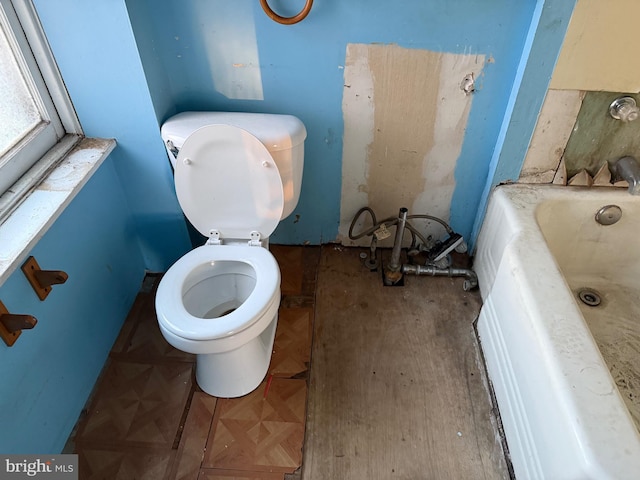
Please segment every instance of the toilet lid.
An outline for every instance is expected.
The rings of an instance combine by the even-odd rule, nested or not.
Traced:
[[[197,130],[186,139],[178,154],[175,171],[175,183],[178,200],[187,218],[200,233],[209,237],[212,230],[217,230],[222,238],[249,239],[252,231],[258,231],[262,238],[268,237],[275,229],[281,218],[284,202],[282,181],[276,164],[265,146],[257,138],[241,128],[227,125],[207,125]]]

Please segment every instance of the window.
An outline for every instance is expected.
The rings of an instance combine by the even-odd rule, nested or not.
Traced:
[[[80,139],[81,129],[32,4],[31,0],[0,0],[0,223],[7,217],[43,177]]]

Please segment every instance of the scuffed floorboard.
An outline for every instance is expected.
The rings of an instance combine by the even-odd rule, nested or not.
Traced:
[[[302,479],[307,480],[339,479],[343,480],[404,479],[509,479],[473,328],[481,303],[478,293],[462,292],[461,279],[422,277],[406,277],[404,287],[382,287],[380,273],[371,273],[363,267],[358,255],[361,250],[327,246],[322,251],[317,290],[306,437]]]

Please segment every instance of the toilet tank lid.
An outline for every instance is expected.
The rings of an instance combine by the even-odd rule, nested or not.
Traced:
[[[162,125],[161,134],[164,141],[170,140],[179,150],[187,138],[194,132],[203,126],[216,124],[231,125],[247,131],[261,141],[270,152],[289,149],[301,144],[306,139],[306,130],[304,124],[296,117],[291,115],[233,112],[184,112],[171,117]]]

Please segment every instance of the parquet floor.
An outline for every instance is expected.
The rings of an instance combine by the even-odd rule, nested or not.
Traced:
[[[148,276],[115,343],[88,407],[82,416],[66,450],[79,453],[80,479],[85,480],[281,480],[298,477],[304,439],[315,287],[320,248],[272,246],[271,250],[280,264],[282,299],[272,361],[265,381],[251,394],[237,399],[217,399],[202,392],[194,381],[195,357],[175,349],[166,342],[158,329],[154,306],[154,294],[160,277]]]

